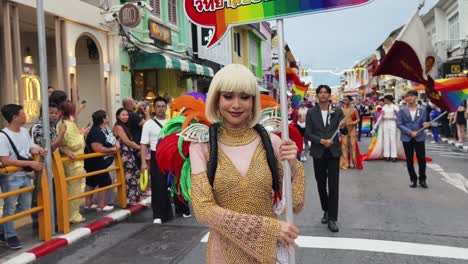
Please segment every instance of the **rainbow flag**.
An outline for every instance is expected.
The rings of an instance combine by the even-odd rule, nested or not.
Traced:
[[[303,86],[299,84],[293,84],[293,91],[294,93],[291,101],[293,109],[299,107],[303,100],[303,99],[305,96],[308,89],[308,87],[307,86]]]
[[[231,0],[227,1],[223,0],[185,0],[184,3],[185,12],[190,20],[194,23],[204,27],[214,27],[214,33],[207,47],[210,47],[218,42],[232,25],[236,25],[247,24],[262,21],[294,16],[340,9],[367,4],[373,0],[277,0],[273,1],[269,0],[249,0]]]
[[[434,87],[435,91],[441,93],[441,99],[447,106],[451,112],[456,111],[457,107],[461,105],[464,101],[468,99],[468,77],[461,77],[459,78],[441,79],[435,80]],[[425,86],[421,84],[413,88],[419,90],[425,90]]]
[[[362,120],[361,134],[369,134],[372,129],[372,117],[370,116],[364,116],[363,115]]]

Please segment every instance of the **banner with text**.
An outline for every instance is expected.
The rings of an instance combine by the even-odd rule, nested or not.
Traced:
[[[366,4],[374,0],[185,0],[184,7],[186,14],[192,22],[201,26],[213,28],[214,31],[211,39],[207,46],[209,48],[221,40],[231,26],[252,23],[256,22],[306,14],[341,9]]]

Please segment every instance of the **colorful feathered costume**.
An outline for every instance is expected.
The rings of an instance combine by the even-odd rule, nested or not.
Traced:
[[[173,194],[178,196],[181,201],[191,201],[191,184],[190,180],[191,170],[189,155],[190,137],[196,136],[200,135],[199,131],[211,125],[207,119],[205,113],[205,103],[206,97],[198,93],[193,93],[181,96],[175,99],[171,105],[171,113],[175,111],[181,113],[165,124],[160,133],[160,140],[156,152],[156,157],[158,165],[162,172],[168,175],[168,186],[171,186],[171,190]],[[261,95],[261,101],[262,115],[259,122],[267,128],[275,126],[279,128],[281,123],[281,119],[279,111],[279,104],[275,99],[267,95]],[[298,158],[303,148],[303,138],[295,125],[291,124],[289,127],[289,136],[291,140],[295,142],[298,147]],[[280,136],[282,134],[277,130],[273,131],[268,131],[276,134]]]

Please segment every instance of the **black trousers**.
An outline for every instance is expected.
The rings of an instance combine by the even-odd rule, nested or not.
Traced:
[[[360,119],[358,123],[358,133],[357,135],[358,141],[361,141],[362,127],[362,116],[360,116]]]
[[[160,218],[164,222],[168,221],[172,219],[174,215],[173,214],[170,198],[170,193],[168,189],[167,182],[167,175],[163,174],[158,167],[156,160],[156,156],[154,151],[151,151],[150,167],[151,183],[152,198],[151,199],[153,214],[153,219]],[[178,198],[174,198],[174,200],[176,215],[190,214],[190,208],[188,207],[188,203],[182,203]]]
[[[339,182],[339,158],[333,158],[328,149],[324,154],[321,158],[314,158],[314,171],[320,198],[321,206],[323,211],[328,212],[329,220],[333,221],[337,221],[338,215]],[[328,192],[327,189],[327,181],[328,183]]]
[[[415,152],[418,162],[419,176],[419,181],[426,181],[426,162],[425,145],[424,141],[418,143],[415,139],[411,139],[411,141],[407,142],[403,142],[403,146],[405,151],[407,168],[410,178],[411,182],[416,182],[418,179],[418,177],[415,171],[413,158]]]

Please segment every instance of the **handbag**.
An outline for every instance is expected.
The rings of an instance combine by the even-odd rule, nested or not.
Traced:
[[[33,159],[31,158],[26,158],[20,155],[15,145],[11,139],[5,131],[1,130],[0,133],[3,133],[7,138],[17,158],[17,160],[24,161],[33,161]],[[31,172],[35,170],[29,166],[23,167],[23,169],[26,172]]]

